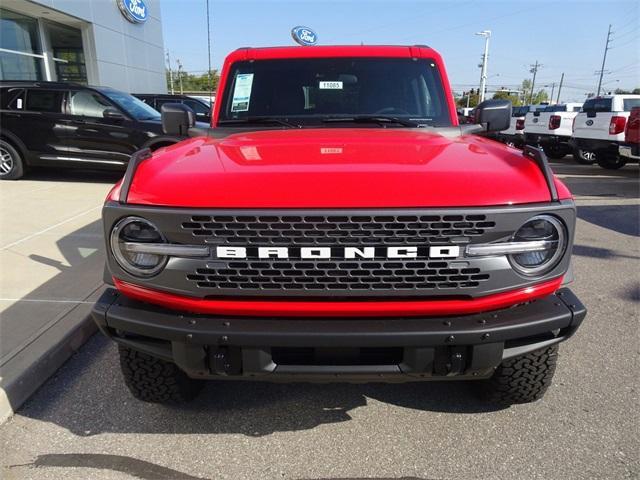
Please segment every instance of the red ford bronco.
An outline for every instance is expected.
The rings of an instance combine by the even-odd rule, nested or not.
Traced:
[[[551,173],[544,152],[531,146],[519,151],[482,136],[508,128],[512,105],[504,100],[487,100],[475,110],[476,125],[458,125],[453,97],[441,56],[423,45],[240,49],[226,58],[210,129],[195,129],[192,110],[182,104],[162,107],[165,133],[193,137],[155,152],[140,151],[131,158],[125,176],[109,195],[102,209],[108,256],[104,279],[112,285],[94,306],[93,315],[102,332],[118,343],[124,380],[135,397],[149,402],[178,402],[193,397],[206,379],[294,381],[408,382],[432,380],[473,380],[491,401],[514,403],[538,400],[551,383],[560,342],[572,336],[584,318],[587,310],[566,286],[571,279],[570,260],[577,212],[569,190]]]

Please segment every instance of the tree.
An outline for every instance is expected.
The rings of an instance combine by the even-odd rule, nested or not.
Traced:
[[[640,94],[640,88],[634,88],[633,90],[629,90],[618,88],[617,88],[614,93],[617,94]]]
[[[215,92],[219,81],[219,75],[216,69],[198,75],[185,72],[172,71],[173,76],[174,90],[179,93],[180,85],[180,78],[181,76],[183,91],[194,93],[210,93],[210,91]],[[167,70],[167,88],[170,92],[170,84],[169,73]],[[211,76],[211,81],[209,78],[209,73]],[[211,82],[211,87],[209,86]]]
[[[503,89],[498,91],[493,95],[493,99],[502,99],[511,101],[513,106],[517,106],[521,105],[521,97],[520,93],[512,91],[514,90]]]
[[[549,96],[546,90],[542,89],[534,93],[531,103],[535,105],[538,104],[544,103],[549,101]]]
[[[477,106],[479,102],[479,89],[471,89],[470,91],[464,92],[462,97],[457,100],[457,106],[461,108],[470,107],[472,108]],[[467,99],[469,100],[467,106]]]

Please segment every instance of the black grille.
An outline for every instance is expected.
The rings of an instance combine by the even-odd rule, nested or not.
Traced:
[[[290,246],[348,245],[353,246],[376,245],[406,245],[444,243],[468,243],[474,237],[479,237],[495,227],[495,222],[487,220],[486,215],[475,214],[471,215],[325,215],[259,215],[255,216],[247,215],[192,216],[190,220],[181,224],[182,229],[205,242],[220,245],[261,246],[275,245]]]
[[[187,279],[203,289],[238,289],[248,291],[272,290],[331,291],[401,291],[459,289],[473,288],[488,280],[490,276],[476,268],[454,268],[446,261],[391,261],[385,260],[371,261],[300,261],[268,260],[270,261],[239,261],[221,262],[218,268],[198,268],[194,273],[187,275]]]

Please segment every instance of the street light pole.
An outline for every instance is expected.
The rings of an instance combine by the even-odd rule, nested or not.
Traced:
[[[484,52],[482,60],[482,65],[480,86],[479,97],[479,103],[485,100],[485,95],[486,83],[487,77],[488,57],[489,45],[489,41],[491,34],[491,30],[483,30],[485,31],[477,32],[475,35],[481,36],[485,38],[485,45]]]

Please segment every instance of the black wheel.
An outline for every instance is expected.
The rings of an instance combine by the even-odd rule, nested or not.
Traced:
[[[604,153],[599,152],[597,156],[597,162],[600,167],[611,170],[616,170],[621,168],[627,164],[627,160],[615,153],[610,152]]]
[[[532,402],[542,398],[551,383],[555,371],[558,352],[558,346],[554,345],[531,353],[503,361],[489,380],[484,381],[482,387],[486,398],[493,403],[506,404],[515,404]]]
[[[593,164],[596,160],[596,155],[594,152],[588,151],[581,149],[575,149],[573,152],[573,156],[575,161],[580,164]]]
[[[21,178],[24,174],[24,164],[21,156],[17,150],[10,144],[0,139],[0,180],[15,180]]]
[[[194,398],[199,392],[203,385],[203,381],[195,380],[190,378],[174,364],[119,345],[120,364],[126,385],[134,397],[145,402],[171,404],[186,402]]]
[[[565,146],[559,145],[549,145],[543,148],[545,153],[549,158],[557,160],[565,157],[568,152]]]

